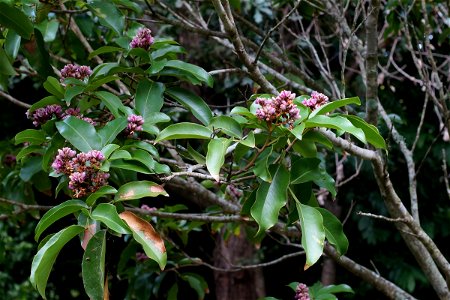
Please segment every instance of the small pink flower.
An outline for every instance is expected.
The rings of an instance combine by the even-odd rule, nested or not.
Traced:
[[[134,135],[135,132],[142,131],[143,129],[142,125],[144,124],[144,120],[142,116],[136,115],[130,115],[127,120],[128,120],[128,124],[124,131],[128,136],[130,136]]]
[[[274,123],[280,122],[286,124],[292,125],[300,116],[299,111],[293,101],[296,95],[289,91],[284,90],[277,96],[270,99],[258,98],[256,99],[255,103],[262,106],[256,110],[256,115],[259,119]]]
[[[312,110],[316,109],[322,106],[327,103],[328,103],[328,97],[325,95],[316,91],[313,91],[310,98],[302,101],[302,104],[308,107]]]
[[[67,78],[73,78],[81,80],[83,80],[88,77],[92,74],[92,71],[89,66],[79,66],[72,64],[66,64],[61,71],[61,82],[62,82]]]
[[[299,283],[296,289],[295,300],[310,300],[309,291],[308,287],[305,284],[301,283]]]
[[[149,48],[152,43],[153,43],[154,39],[151,34],[151,30],[147,28],[140,28],[137,32],[137,33],[133,38],[129,45],[130,45],[130,48],[142,48],[146,50]]]
[[[33,113],[31,117],[29,112],[27,112],[27,117],[33,121],[33,125],[36,127],[43,124],[52,119],[54,115],[57,119],[61,119],[63,115],[62,111],[62,107],[60,105],[52,104],[53,105],[44,106],[46,107],[36,109]]]

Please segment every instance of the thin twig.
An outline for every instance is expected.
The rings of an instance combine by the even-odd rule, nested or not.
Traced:
[[[391,222],[398,222],[407,223],[409,222],[408,219],[404,218],[391,218],[380,215],[376,215],[371,213],[365,213],[360,211],[356,213],[358,214],[356,215],[366,216],[364,217],[369,217],[386,221]]]
[[[23,102],[2,91],[0,91],[0,96],[6,99],[16,105],[24,108],[28,109],[32,106],[31,105]]]

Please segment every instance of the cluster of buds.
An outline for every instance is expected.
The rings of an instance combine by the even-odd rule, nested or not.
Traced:
[[[147,28],[140,28],[137,32],[137,33],[133,38],[129,45],[131,49],[132,48],[142,48],[146,50],[148,50],[151,44],[153,44],[154,39],[151,34],[151,30]]]
[[[44,107],[36,109],[31,115],[28,110],[26,114],[28,119],[32,120],[35,127],[44,124],[50,120],[54,117],[59,120],[64,119],[70,116],[73,116],[80,119],[85,121],[95,126],[97,124],[91,118],[85,117],[81,114],[79,109],[69,108],[64,111],[60,105],[53,104]]]
[[[53,104],[45,107],[36,109],[33,113],[32,116],[28,110],[26,114],[27,118],[32,120],[35,127],[37,127],[40,125],[44,124],[55,116],[57,119],[61,119],[63,117],[63,113],[62,108],[60,105]]]
[[[67,64],[61,70],[61,83],[62,81],[63,83],[66,78],[73,78],[81,80],[83,80],[88,77],[91,76],[92,72],[91,68],[87,66],[79,66],[71,64]]]
[[[309,291],[308,287],[305,284],[301,283],[299,283],[296,289],[295,300],[310,300]]]
[[[89,66],[79,66],[72,64],[66,64],[61,71],[60,69],[61,77],[60,81],[62,82],[67,78],[73,78],[81,80],[83,80],[88,77],[92,74],[92,71]]]
[[[284,90],[277,96],[270,99],[260,98],[256,99],[255,103],[260,105],[261,107],[257,109],[256,114],[258,118],[267,122],[274,123],[289,124],[291,127],[295,121],[300,118],[299,110],[293,102],[295,98],[296,94],[291,92]]]
[[[105,158],[101,152],[97,150],[92,150],[86,153],[82,153],[76,154],[76,152],[70,148],[65,147],[58,150],[58,154],[52,164],[52,167],[57,174],[64,174],[68,176],[70,180],[68,185],[69,189],[73,191],[73,198],[80,198],[88,194],[97,191],[102,186],[106,185],[110,174],[99,170],[102,162]]]
[[[130,136],[134,135],[135,132],[142,131],[143,129],[142,125],[144,124],[144,119],[142,116],[136,115],[129,115],[127,121],[128,119],[128,124],[124,131],[128,136]]]
[[[322,106],[327,103],[328,103],[328,97],[325,95],[316,91],[313,91],[310,98],[306,100],[302,101],[302,104],[308,107],[312,110],[316,109]]]

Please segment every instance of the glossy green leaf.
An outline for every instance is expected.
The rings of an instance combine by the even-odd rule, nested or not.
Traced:
[[[278,220],[278,216],[280,209],[287,203],[287,190],[290,179],[289,173],[284,166],[280,164],[274,175],[271,183],[265,182],[261,183],[256,195],[256,200],[251,209],[251,214],[259,226],[257,236],[274,225],[275,225]]]
[[[320,159],[316,158],[295,158],[292,163],[291,172],[291,184],[298,184],[319,179],[321,175],[321,172],[319,167]]]
[[[40,146],[35,145],[32,145],[22,148],[16,156],[16,160],[19,161],[25,157],[32,153],[42,153],[42,152],[44,149]]]
[[[167,296],[167,300],[178,300],[178,284],[176,283],[175,282],[169,290]]]
[[[120,111],[124,112],[125,111],[125,107],[119,97],[109,92],[103,91],[99,91],[94,93],[105,105],[115,118],[118,118],[124,115],[120,113]]]
[[[165,266],[167,261],[167,255],[165,246],[164,242],[158,233],[154,229],[151,224],[128,211],[125,211],[120,214],[120,216],[130,228],[133,234],[133,238],[139,243],[143,246],[145,254],[150,258],[157,262],[162,270]]]
[[[272,177],[269,171],[269,157],[271,156],[273,149],[273,147],[268,147],[258,156],[255,162],[255,166],[253,169],[253,173],[257,176],[263,180],[267,182],[270,182]]]
[[[109,46],[102,46],[89,54],[88,59],[89,60],[90,60],[94,57],[99,55],[102,54],[106,53],[119,52],[123,51],[123,49],[119,47]]]
[[[15,137],[15,145],[22,143],[28,143],[34,145],[39,145],[46,141],[46,137],[44,132],[41,130],[30,129],[26,129],[26,130],[19,132]]]
[[[32,284],[39,292],[42,297],[46,300],[45,291],[49,275],[53,265],[60,251],[65,244],[80,233],[84,231],[84,226],[72,225],[65,228],[55,234],[42,246],[33,259],[31,270],[30,280]]]
[[[171,120],[169,116],[164,113],[158,112],[149,112],[144,120],[144,125],[150,124],[165,123],[170,121]]]
[[[303,132],[305,128],[305,124],[304,123],[300,123],[300,124],[294,127],[291,131],[291,132],[298,140],[302,140],[303,138]]]
[[[333,145],[322,133],[315,131],[309,131],[303,135],[303,140],[308,142],[310,141],[312,142],[321,144],[330,150],[333,149]]]
[[[5,40],[4,47],[5,52],[11,60],[15,60],[18,54],[20,48],[21,40],[21,36],[17,34],[14,30],[10,29],[9,29]]]
[[[10,61],[6,53],[2,47],[0,47],[0,75],[4,74],[2,75],[12,76],[17,74]]]
[[[71,116],[55,124],[60,134],[74,146],[74,147],[83,152],[87,152],[93,150],[100,150],[102,147],[102,142],[100,137],[97,133],[93,125],[87,122]]]
[[[340,255],[344,255],[348,250],[349,242],[343,230],[342,224],[334,214],[327,210],[323,208],[316,208],[321,214],[323,218],[323,223],[325,230],[325,235],[330,244],[334,245],[337,251]]]
[[[194,123],[184,122],[171,125],[166,128],[157,136],[156,141],[157,142],[165,140],[180,139],[187,139],[191,138],[196,139],[210,139],[213,132],[208,128],[204,126]]]
[[[131,153],[125,150],[120,149],[118,150],[114,151],[110,157],[110,160],[123,159],[130,159],[132,158]]]
[[[230,144],[230,140],[223,138],[211,139],[208,145],[208,149],[206,159],[206,164],[207,168],[211,175],[216,181],[220,181],[220,172],[221,168],[225,161],[226,150]]]
[[[151,172],[144,166],[142,164],[131,161],[124,161],[120,159],[118,159],[111,162],[111,168],[116,168],[133,171],[144,174],[151,174],[154,172]]]
[[[122,201],[129,200],[138,199],[146,197],[155,197],[160,195],[169,196],[162,186],[156,183],[149,181],[135,181],[124,184],[120,187],[114,199],[116,201]]]
[[[91,300],[104,300],[105,266],[106,240],[106,230],[102,230],[95,233],[90,239],[83,254],[82,267],[82,274],[83,282],[86,293]]]
[[[155,163],[154,159],[153,158],[147,151],[139,149],[137,149],[131,152],[131,159],[135,160],[139,162],[148,168],[148,170],[152,172],[154,171]]]
[[[323,223],[323,219],[321,213],[317,209],[307,205],[302,204],[297,201],[296,204],[300,223],[301,227],[302,236],[301,241],[303,247],[306,253],[306,262],[304,267],[305,271],[307,269],[319,260],[323,252],[324,243],[325,237],[325,229]]]
[[[185,49],[183,47],[175,45],[167,45],[151,52],[151,56],[152,60],[154,60],[159,59],[163,57],[172,55],[180,53],[186,53]]]
[[[114,30],[118,36],[122,34],[125,23],[125,19],[122,13],[116,7],[112,2],[107,2],[99,0],[92,0],[88,6],[93,13],[99,18],[99,20],[102,25]]]
[[[40,31],[43,37],[44,42],[51,42],[55,40],[57,32],[59,27],[59,23],[57,19],[53,19],[51,20],[46,20],[42,22],[36,26]]]
[[[320,171],[320,177],[315,179],[314,178],[314,183],[320,187],[327,189],[333,196],[335,198],[337,193],[335,187],[335,182],[333,177],[327,173],[325,169],[321,168]]]
[[[146,151],[150,153],[154,158],[159,159],[159,155],[158,151],[155,146],[154,146],[148,142],[140,141],[132,141],[132,142],[123,146],[122,145],[122,149],[141,149]]]
[[[350,121],[343,117],[339,116],[330,117],[323,115],[317,115],[313,118],[311,118],[305,122],[306,128],[315,127],[323,127],[335,129],[344,131],[349,133],[353,135],[357,138],[363,143],[367,143],[365,135],[363,130],[354,126]]]
[[[88,206],[83,201],[79,200],[68,200],[52,208],[45,213],[37,225],[35,229],[35,240],[37,241],[41,235],[47,228],[60,219],[68,215],[79,211],[83,209],[88,209]]]
[[[108,195],[115,194],[118,192],[117,191],[114,187],[110,186],[102,186],[95,192],[89,195],[87,199],[86,200],[86,204],[90,206],[92,206],[95,204],[96,200],[102,197]]]
[[[178,87],[174,87],[166,89],[166,94],[167,94],[185,107],[201,122],[205,125],[208,125],[212,117],[212,113],[208,105],[204,101],[204,100],[192,92],[188,90]]]
[[[159,112],[163,106],[164,100],[163,94],[165,89],[164,84],[158,82],[154,82],[146,80],[141,80],[137,87],[135,99],[135,108],[145,120],[150,117],[150,113],[155,112]]]
[[[21,36],[29,40],[33,32],[33,25],[29,18],[25,14],[23,11],[15,7],[11,4],[5,1],[0,1],[0,24],[7,28],[11,28]]]
[[[92,219],[99,221],[103,223],[110,229],[120,234],[132,234],[128,227],[121,218],[120,218],[115,206],[111,204],[107,203],[100,203],[94,210],[91,214]]]
[[[56,78],[49,76],[45,82],[44,81],[43,87],[51,94],[59,98],[59,99],[63,99],[65,94],[65,90],[64,89]]]
[[[100,129],[99,128],[98,135],[100,136],[101,142],[101,147],[103,147],[108,144],[109,144],[114,141],[117,136],[126,128],[128,124],[127,117],[120,117],[108,122],[105,126]]]
[[[347,98],[334,101],[328,103],[311,112],[310,116],[309,114],[309,119],[310,119],[317,115],[323,115],[336,109],[340,107],[342,107],[346,105],[351,104],[361,105],[361,103],[359,97],[350,97],[352,98]]]
[[[105,157],[105,158],[109,158],[112,153],[119,148],[120,148],[120,146],[116,144],[106,144],[101,150],[101,151]]]
[[[346,118],[351,122],[354,126],[363,130],[366,137],[367,141],[375,147],[377,148],[386,149],[386,145],[385,141],[378,131],[377,127],[364,121],[363,119],[353,115],[342,115]]]
[[[190,74],[200,81],[205,83],[210,87],[212,87],[214,82],[213,77],[207,72],[202,68],[195,65],[178,60],[170,60],[165,63],[165,67],[168,67],[181,70]]]
[[[22,180],[26,182],[30,181],[33,176],[42,170],[42,156],[33,156],[23,161],[22,166],[20,170],[19,176]]]
[[[320,289],[319,293],[316,295],[319,296],[323,293],[328,293],[332,294],[339,293],[354,293],[354,291],[349,285],[345,284],[341,284],[337,285],[328,285]]]
[[[240,140],[240,142],[241,144],[251,148],[254,148],[255,146],[255,138],[254,133],[255,132],[251,131],[247,134],[247,136]]]
[[[204,165],[206,164],[206,160],[205,156],[204,156],[197,151],[188,144],[187,150],[189,154],[192,158],[193,159],[199,164]]]
[[[233,117],[225,116],[218,116],[212,118],[208,126],[212,129],[222,129],[220,130],[231,137],[234,137],[239,139],[242,138],[242,129],[239,123],[232,118]]]

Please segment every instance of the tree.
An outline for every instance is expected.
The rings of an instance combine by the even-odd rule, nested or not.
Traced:
[[[389,298],[413,299],[433,290],[440,299],[450,299],[448,283],[450,268],[445,252],[437,246],[448,233],[433,233],[429,228],[447,220],[448,205],[418,201],[436,192],[438,199],[450,199],[446,158],[450,116],[448,110],[448,4],[439,0],[432,4],[421,1],[283,1],[263,2],[216,0],[206,2],[188,1],[135,2],[122,0],[111,2],[28,3],[24,1],[0,2],[2,34],[0,96],[25,109],[35,128],[17,132],[12,156],[3,155],[2,219],[23,220],[23,212],[40,218],[33,235],[38,242],[45,233],[54,232],[41,240],[31,268],[31,282],[43,298],[52,266],[65,245],[79,236],[82,245],[81,270],[84,290],[91,299],[107,298],[126,277],[128,298],[146,299],[152,295],[175,300],[189,285],[201,299],[212,287],[218,299],[254,299],[265,296],[262,268],[303,255],[305,275],[322,261],[321,280],[324,287],[310,283],[309,298],[322,299],[336,292],[353,292],[348,285],[336,285],[336,263]],[[381,251],[386,244],[408,249],[415,262],[394,253],[395,259],[381,253],[382,275],[356,260]],[[44,88],[46,94],[31,105],[15,97],[13,91],[26,80]],[[370,247],[361,246],[362,254],[351,250],[362,234],[358,231],[348,234],[346,222],[357,223]],[[292,283],[297,299],[308,292],[304,284]],[[192,241],[205,248],[214,247],[209,258],[192,246]],[[430,182],[424,171],[438,173],[443,182]],[[394,270],[411,270],[406,284]],[[258,255],[277,256],[271,261],[257,259]],[[427,282],[415,291],[415,282]],[[365,292],[354,285],[356,296]],[[355,206],[367,212],[353,213]],[[366,194],[371,201],[358,200]],[[213,270],[215,283],[208,278]],[[41,217],[35,211],[47,211]]]

